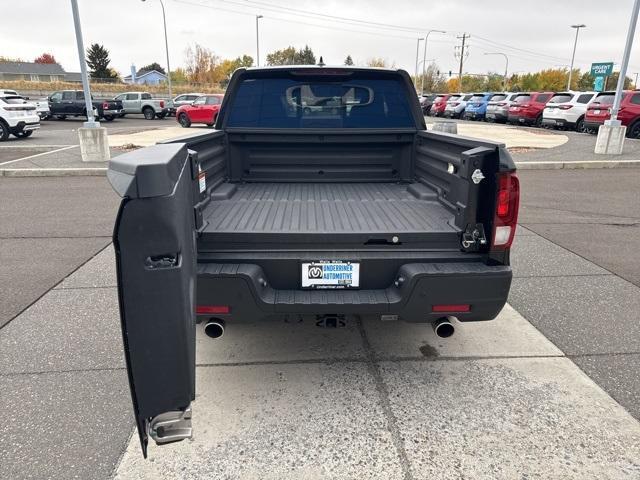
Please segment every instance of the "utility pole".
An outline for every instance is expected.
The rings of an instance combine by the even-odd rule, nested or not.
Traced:
[[[261,15],[256,15],[256,66],[259,67],[260,65],[260,61],[259,36],[259,19],[263,18],[263,16]]]
[[[425,36],[424,52],[423,55],[422,71],[421,88],[421,93],[424,94],[424,82],[426,74],[426,57],[428,38],[431,33],[438,33],[445,34],[446,32],[442,30],[429,30]],[[417,79],[417,72],[416,77]]]
[[[584,28],[587,26],[584,24],[577,24],[575,25],[571,25],[571,29],[572,28],[576,29],[576,33],[574,43],[571,62],[568,78],[567,89],[569,91],[571,90],[571,86],[572,72],[574,63],[576,48],[577,46],[578,36],[580,28]]]
[[[418,74],[419,56],[420,42],[424,40],[423,38],[418,38],[417,41],[416,55],[415,64],[415,85],[417,85],[418,78]]]
[[[635,89],[638,89],[638,77],[639,73],[635,72],[637,73],[634,73],[635,77],[634,86]]]
[[[463,92],[462,85],[463,63],[465,59],[465,43],[466,39],[470,38],[470,35],[463,33],[463,35],[456,38],[463,40],[462,41],[460,49],[459,80],[459,91]]]

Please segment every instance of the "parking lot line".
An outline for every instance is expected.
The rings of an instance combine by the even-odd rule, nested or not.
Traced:
[[[58,148],[72,146],[76,146],[69,144],[54,144],[56,145],[48,144],[30,144],[22,145],[24,144],[16,145],[14,141],[4,145],[0,145],[0,149],[27,149],[50,148]]]
[[[10,164],[24,160],[28,160],[34,158],[62,151],[77,147],[80,145],[71,145],[67,146],[46,152],[44,152],[12,160],[6,162],[0,163],[0,166],[2,166]]]

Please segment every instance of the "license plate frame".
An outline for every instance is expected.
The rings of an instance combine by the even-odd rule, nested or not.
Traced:
[[[344,260],[316,260],[307,262],[301,262],[301,288],[306,289],[355,289],[360,288],[360,262]]]

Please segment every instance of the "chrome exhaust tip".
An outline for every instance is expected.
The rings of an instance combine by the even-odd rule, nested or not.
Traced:
[[[205,334],[211,338],[216,339],[222,337],[224,333],[225,329],[225,324],[224,320],[218,319],[210,319],[204,326],[204,330]]]
[[[434,331],[438,337],[443,338],[448,338],[452,336],[455,332],[455,328],[451,322],[449,317],[442,317],[432,324]]]

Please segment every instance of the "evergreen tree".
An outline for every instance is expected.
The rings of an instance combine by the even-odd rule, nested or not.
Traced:
[[[347,55],[347,56],[344,62],[344,65],[349,66],[353,66],[354,64],[353,60],[352,59],[351,55]]]
[[[86,53],[87,57],[87,63],[90,69],[91,77],[95,79],[107,79],[114,78],[113,73],[109,68],[110,61],[108,50],[99,44],[95,43],[88,48]]]

